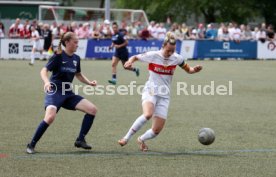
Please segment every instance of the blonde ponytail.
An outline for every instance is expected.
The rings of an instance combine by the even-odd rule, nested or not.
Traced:
[[[176,41],[175,37],[171,32],[167,32],[166,35],[166,36],[163,43],[162,47],[163,47],[168,43],[172,45],[176,45]]]
[[[56,52],[57,54],[61,54],[62,52],[62,46],[61,46],[63,42],[63,40],[65,33],[63,33],[60,38],[59,45],[58,43],[58,48]]]

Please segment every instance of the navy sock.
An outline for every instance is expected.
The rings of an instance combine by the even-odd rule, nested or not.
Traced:
[[[82,139],[83,141],[86,135],[89,131],[93,123],[95,116],[93,115],[85,114],[85,116],[84,116],[80,132],[79,137],[77,139],[82,141]]]
[[[133,68],[132,72],[133,71],[136,72],[137,68]]]
[[[42,136],[48,127],[49,125],[43,120],[39,125],[37,128],[37,129],[34,135],[30,144],[32,147],[35,147],[36,144]]]
[[[116,74],[112,74],[112,79],[116,80]]]

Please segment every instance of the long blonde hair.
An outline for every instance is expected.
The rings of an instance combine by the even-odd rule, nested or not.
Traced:
[[[162,47],[162,48],[168,44],[168,43],[172,45],[176,45],[176,41],[175,37],[171,32],[167,32],[166,35],[166,36],[163,42]]]

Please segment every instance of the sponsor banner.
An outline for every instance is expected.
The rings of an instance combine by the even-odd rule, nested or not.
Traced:
[[[258,40],[258,44],[257,57],[260,59],[276,59],[276,41],[267,41],[264,43],[263,43],[259,41]]]
[[[30,54],[32,50],[32,45],[33,47],[32,41],[28,39],[1,39],[1,58],[8,59],[14,58],[17,59],[30,59]],[[43,44],[43,40],[40,40],[41,44]]]
[[[181,51],[180,54],[184,57],[188,59],[193,58],[194,56],[195,45],[195,41],[189,40],[187,41],[182,41],[181,47]]]
[[[16,59],[30,59],[30,57],[33,45],[32,41],[29,39],[1,39],[1,45],[0,43],[1,49],[0,58],[9,59],[13,58]],[[87,40],[79,40],[78,47],[76,54],[80,56],[80,58],[85,58],[86,49],[87,45]],[[59,40],[54,40],[53,45],[54,45],[54,49],[56,48],[59,42]],[[42,48],[45,40],[40,40],[41,46]]]
[[[112,58],[113,55],[115,51],[115,48],[111,49],[109,49],[110,44],[111,46],[112,41],[109,39],[105,39],[101,40],[91,39],[92,40],[88,40],[88,42],[86,54],[86,58],[98,58],[107,59]],[[155,40],[129,40],[129,43],[127,47],[129,52],[129,56],[138,55],[136,54],[144,53],[148,51],[155,51],[160,49],[162,45],[163,41]],[[180,52],[181,46],[181,42],[177,40],[177,47],[176,49],[179,54]]]
[[[229,42],[201,40],[202,41],[196,41],[196,49],[194,53],[194,58],[241,58],[256,59],[257,57],[257,42],[255,41],[242,41],[239,43],[234,42],[230,41]]]

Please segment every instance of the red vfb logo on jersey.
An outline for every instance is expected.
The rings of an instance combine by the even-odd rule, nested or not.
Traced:
[[[149,70],[154,72],[158,74],[167,75],[173,75],[176,67],[176,65],[172,65],[168,66],[160,65],[152,63],[150,63],[148,68]]]

